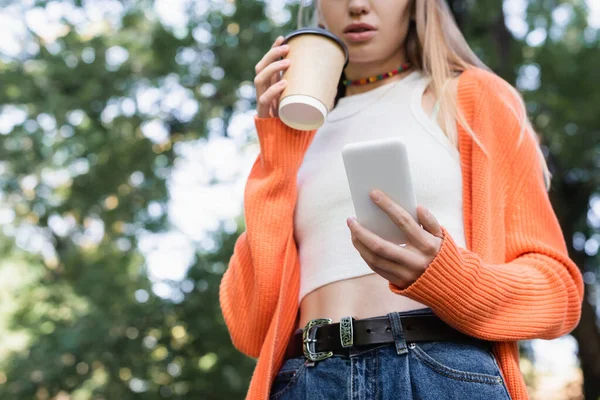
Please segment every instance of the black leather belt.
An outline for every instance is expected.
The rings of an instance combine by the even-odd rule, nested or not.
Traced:
[[[369,346],[394,342],[393,334],[390,320],[386,315],[363,319],[357,319],[345,317],[340,323],[327,323],[327,319],[311,320],[303,330],[298,329],[292,337],[286,350],[285,359],[297,357],[303,355],[307,358],[316,361],[326,358],[332,354],[349,355],[349,348],[356,346]],[[409,315],[400,317],[403,332],[406,342],[423,341],[458,340],[479,341],[480,339],[467,335],[453,328],[435,315]],[[343,341],[346,347],[342,346]]]

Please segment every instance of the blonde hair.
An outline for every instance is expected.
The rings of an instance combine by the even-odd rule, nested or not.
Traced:
[[[436,98],[440,99],[440,115],[446,128],[444,132],[455,146],[458,142],[457,121],[465,129],[486,155],[488,155],[485,149],[471,128],[459,109],[457,100],[451,91],[445,90],[448,82],[461,72],[474,67],[481,68],[493,73],[473,52],[459,29],[445,0],[413,0],[411,6],[415,20],[410,25],[404,47],[409,61],[426,75],[431,77],[431,87]],[[516,99],[505,99],[506,103],[520,122],[521,130],[518,143],[519,145],[527,131],[538,145],[536,146],[542,169],[544,182],[549,191],[551,175],[539,144],[539,139],[528,118],[523,98],[517,90],[511,85],[507,85]],[[299,28],[303,26],[304,1],[300,0],[297,23]],[[317,26],[319,21],[316,7],[309,25]],[[313,0],[315,5],[318,0]]]

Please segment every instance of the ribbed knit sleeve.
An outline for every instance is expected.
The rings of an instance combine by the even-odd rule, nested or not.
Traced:
[[[306,151],[316,131],[301,131],[290,128],[281,122],[279,118],[254,118],[260,145],[260,153],[252,168],[245,187],[244,198],[244,211],[246,230],[237,240],[232,257],[221,281],[219,293],[220,306],[234,346],[240,351],[252,357],[258,357],[271,321],[282,288],[281,277],[284,262],[297,262],[297,251],[293,235],[293,217],[297,194],[296,177]]]
[[[583,286],[578,268],[562,252],[551,246],[555,239],[549,236],[523,239],[518,237],[519,243],[514,243],[523,254],[509,263],[499,264],[484,263],[477,254],[458,247],[444,229],[445,237],[439,254],[417,281],[403,290],[390,283],[392,291],[428,305],[438,316],[457,329],[469,335],[487,340],[499,341],[525,340],[534,338],[554,339],[572,331],[579,322],[583,292]],[[543,224],[539,229],[549,226]]]
[[[488,263],[474,252],[458,247],[445,229],[441,250],[422,275],[412,285],[402,289],[390,283],[390,290],[430,306],[443,320],[466,334],[491,341],[508,341],[538,338],[553,339],[572,331],[579,321],[584,288],[580,270],[569,258],[564,239],[556,216],[552,208],[542,177],[542,171],[535,142],[528,131],[519,143],[520,124],[516,123],[515,103],[507,104],[506,100],[513,94],[495,77],[493,82],[487,82],[479,88],[487,92],[474,118],[478,123],[477,129],[499,136],[499,143],[494,150],[498,155],[495,168],[503,168],[499,175],[505,178],[497,182],[510,182],[509,187],[494,187],[496,195],[487,197],[488,201],[495,202],[493,210],[497,210],[497,227],[504,225],[503,229],[497,229],[497,235],[504,233],[505,263]],[[473,182],[475,191],[479,182]]]

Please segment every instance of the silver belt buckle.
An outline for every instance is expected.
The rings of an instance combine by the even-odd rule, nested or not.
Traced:
[[[315,339],[316,333],[314,328],[324,325],[332,323],[332,319],[328,318],[312,319],[307,323],[303,330],[303,353],[306,358],[311,361],[320,361],[328,358],[333,355],[333,351],[323,352],[316,352],[315,344],[317,340]]]

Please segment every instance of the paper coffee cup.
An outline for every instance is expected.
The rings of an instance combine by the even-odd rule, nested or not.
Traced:
[[[292,32],[285,37],[284,43],[291,46],[287,56],[291,61],[289,68],[284,72],[283,77],[288,83],[281,96],[278,109],[279,117],[286,125],[299,130],[314,130],[322,126],[329,112],[333,106],[340,78],[344,68],[347,64],[349,57],[347,48],[339,38],[327,30],[319,28],[303,28]]]

